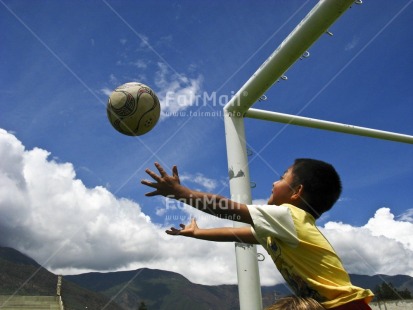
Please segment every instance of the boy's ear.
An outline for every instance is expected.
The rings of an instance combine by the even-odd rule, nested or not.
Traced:
[[[304,189],[304,186],[301,184],[299,185],[295,188],[292,196],[290,197],[294,200],[296,200],[303,197],[304,191],[303,193]]]

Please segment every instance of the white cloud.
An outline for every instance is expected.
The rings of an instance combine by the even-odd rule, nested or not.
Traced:
[[[408,222],[403,220],[395,220],[394,216],[389,208],[382,208],[377,210],[374,217],[368,221],[368,222],[364,227],[371,232],[373,236],[383,236],[389,239],[402,243],[404,247],[405,247],[413,252],[413,223]]]
[[[216,243],[166,235],[164,230],[178,221],[185,223],[195,216],[200,227],[233,226],[233,222],[213,217],[183,205],[172,210],[158,209],[157,214],[166,218],[163,225],[153,223],[149,217],[142,212],[138,202],[116,197],[105,188],[100,186],[88,188],[77,178],[72,164],[58,162],[50,158],[50,153],[37,147],[28,151],[14,135],[0,129],[0,235],[0,245],[12,247],[30,256],[53,271],[61,273],[79,273],[92,270],[104,271],[113,270],[125,270],[144,267],[176,271],[197,283],[210,284],[237,283],[234,243]],[[340,255],[349,272],[363,274],[404,274],[413,275],[412,223],[396,219],[387,208],[378,210],[373,218],[364,227],[354,227],[344,223],[329,222],[322,229]],[[281,277],[263,248],[258,245],[258,252],[264,254],[266,259],[259,263],[262,284],[268,285],[281,282]],[[214,189],[214,182],[203,176],[197,181]],[[181,217],[177,219],[168,219],[170,211]]]
[[[141,213],[139,205],[126,199],[118,199],[102,187],[86,188],[82,182],[75,178],[75,173],[72,165],[68,163],[59,163],[48,159],[49,152],[36,148],[28,152],[15,137],[1,130],[0,145],[3,160],[0,172],[1,191],[0,196],[1,228],[0,244],[17,248],[35,258],[38,262],[54,268],[67,267],[101,269],[122,267],[137,259],[146,259],[146,255],[135,253],[130,248],[139,248],[150,242],[159,242],[158,232],[148,217]],[[147,238],[139,237],[143,235]]]
[[[195,174],[197,175],[184,174],[180,175],[180,180],[183,182],[187,182],[201,187],[203,188],[199,190],[205,190],[208,192],[214,191],[217,187],[219,182],[215,180],[207,177],[200,173]]]
[[[350,273],[367,274],[386,274],[391,275],[400,274],[404,274],[413,276],[413,224],[408,222],[395,220],[393,215],[388,208],[380,208],[376,213],[373,218],[369,220],[367,224],[362,227],[354,227],[348,224],[333,222],[327,222],[322,230],[336,250]]]
[[[100,92],[105,95],[108,96],[110,96],[113,91],[113,89],[110,89],[106,87],[105,87],[101,89]]]
[[[345,46],[345,51],[349,51],[355,48],[357,45],[359,41],[359,38],[356,36],[354,36],[350,42]]]
[[[148,61],[142,60],[144,59],[141,59],[137,60],[131,63],[134,66],[139,69],[146,69],[148,65]]]
[[[120,83],[118,79],[114,74],[110,74],[109,78],[110,82],[114,85],[118,85]]]
[[[158,70],[155,76],[155,84],[160,90],[156,92],[161,104],[161,120],[185,110],[195,104],[197,99],[197,95],[200,91],[203,79],[201,75],[193,79],[180,74],[172,73],[166,64],[162,63],[158,63]]]
[[[60,163],[49,159],[50,153],[38,148],[27,150],[15,136],[0,129],[0,154],[2,159],[0,166],[0,245],[12,247],[30,256],[53,271],[77,273],[92,270],[114,270],[144,267],[172,270],[179,272],[196,282],[214,284],[231,282],[235,283],[236,279],[233,255],[233,244],[212,244],[184,238],[167,236],[164,232],[165,227],[152,223],[150,218],[143,213],[138,203],[125,199],[116,197],[103,187],[88,188],[76,177],[73,165],[69,163]],[[203,267],[213,261],[217,263],[216,267],[211,267],[208,272]]]
[[[408,222],[413,223],[413,209],[409,209],[404,212],[404,213],[399,216],[399,220]]]
[[[167,209],[165,208],[157,208],[155,213],[156,213],[157,216],[163,216],[167,213]]]
[[[138,33],[138,35],[141,40],[139,47],[141,49],[146,49],[150,47],[149,40],[148,36],[144,35],[140,33],[139,35]]]

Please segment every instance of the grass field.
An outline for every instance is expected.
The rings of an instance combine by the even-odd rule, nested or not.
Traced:
[[[374,310],[396,310],[413,309],[413,300],[406,300],[404,301],[389,301],[385,303],[381,302],[380,304],[376,302],[374,302],[370,303],[371,308]]]

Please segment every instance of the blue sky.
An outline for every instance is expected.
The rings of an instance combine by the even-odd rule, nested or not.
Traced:
[[[161,229],[198,213],[158,198],[144,198],[145,189],[139,182],[146,177],[144,170],[157,160],[167,168],[178,165],[184,183],[193,188],[229,195],[227,162],[222,107],[315,5],[315,1],[227,1],[223,2],[165,1],[16,1],[0,0],[0,63],[0,126],[4,140],[0,150],[3,157],[0,208],[2,214],[0,244],[14,247],[33,256],[52,270],[72,272],[87,270],[115,270],[146,266],[179,271],[194,281],[205,283],[233,282],[235,277],[224,275],[222,279],[183,268],[191,262],[197,270],[195,257],[173,258],[131,255],[147,245],[142,240],[141,229],[148,229],[148,239],[162,247],[182,247],[189,244],[204,251],[207,244],[164,236]],[[413,93],[411,82],[413,45],[411,23],[413,16],[412,0],[388,1],[378,0],[352,6],[331,28],[332,36],[324,35],[309,49],[310,57],[300,60],[285,73],[289,80],[282,80],[266,92],[268,100],[254,104],[257,108],[413,135]],[[269,197],[272,184],[296,158],[307,156],[331,162],[341,175],[344,189],[341,200],[317,222],[331,237],[342,256],[351,257],[339,236],[342,231],[363,232],[383,246],[382,238],[406,257],[413,257],[412,238],[403,234],[413,230],[413,194],[409,188],[413,181],[413,149],[411,145],[255,120],[245,119],[248,147],[254,153],[250,157],[251,180],[257,184],[252,191],[253,200],[264,201]],[[162,118],[151,132],[141,137],[123,136],[112,128],[106,117],[106,102],[111,90],[129,81],[143,82],[153,88],[162,102]],[[385,262],[369,262],[374,257],[366,250],[366,267],[350,267],[352,273],[411,273],[411,265],[401,270],[385,269]],[[114,258],[99,250],[107,241],[118,242],[124,242]],[[233,247],[217,245],[205,257],[216,259],[232,253]],[[84,255],[85,262],[57,255],[56,251]],[[47,225],[59,228],[54,242],[48,239]],[[203,217],[205,225],[222,223]],[[34,248],[48,240],[51,247]],[[96,256],[108,258],[97,264]],[[10,195],[15,189],[17,198],[11,200]],[[97,218],[107,218],[101,224]]]

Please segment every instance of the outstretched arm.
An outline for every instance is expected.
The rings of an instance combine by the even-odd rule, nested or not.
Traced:
[[[168,175],[159,163],[154,163],[159,173],[159,175],[149,169],[146,169],[147,174],[156,182],[152,182],[147,180],[142,180],[141,183],[147,186],[154,188],[155,190],[146,194],[146,196],[153,196],[160,195],[178,200],[202,211],[218,217],[230,219],[241,222],[247,223],[252,225],[252,220],[248,209],[245,204],[235,202],[227,198],[218,195],[196,191],[190,189],[180,184],[177,166],[172,167],[172,175]]]
[[[241,227],[226,227],[206,229],[202,229],[198,228],[197,224],[195,219],[193,219],[189,225],[180,224],[181,229],[177,229],[173,227],[169,230],[166,231],[167,234],[172,235],[180,235],[193,238],[211,241],[226,242],[237,242],[253,244],[260,244],[253,235],[249,226]]]

